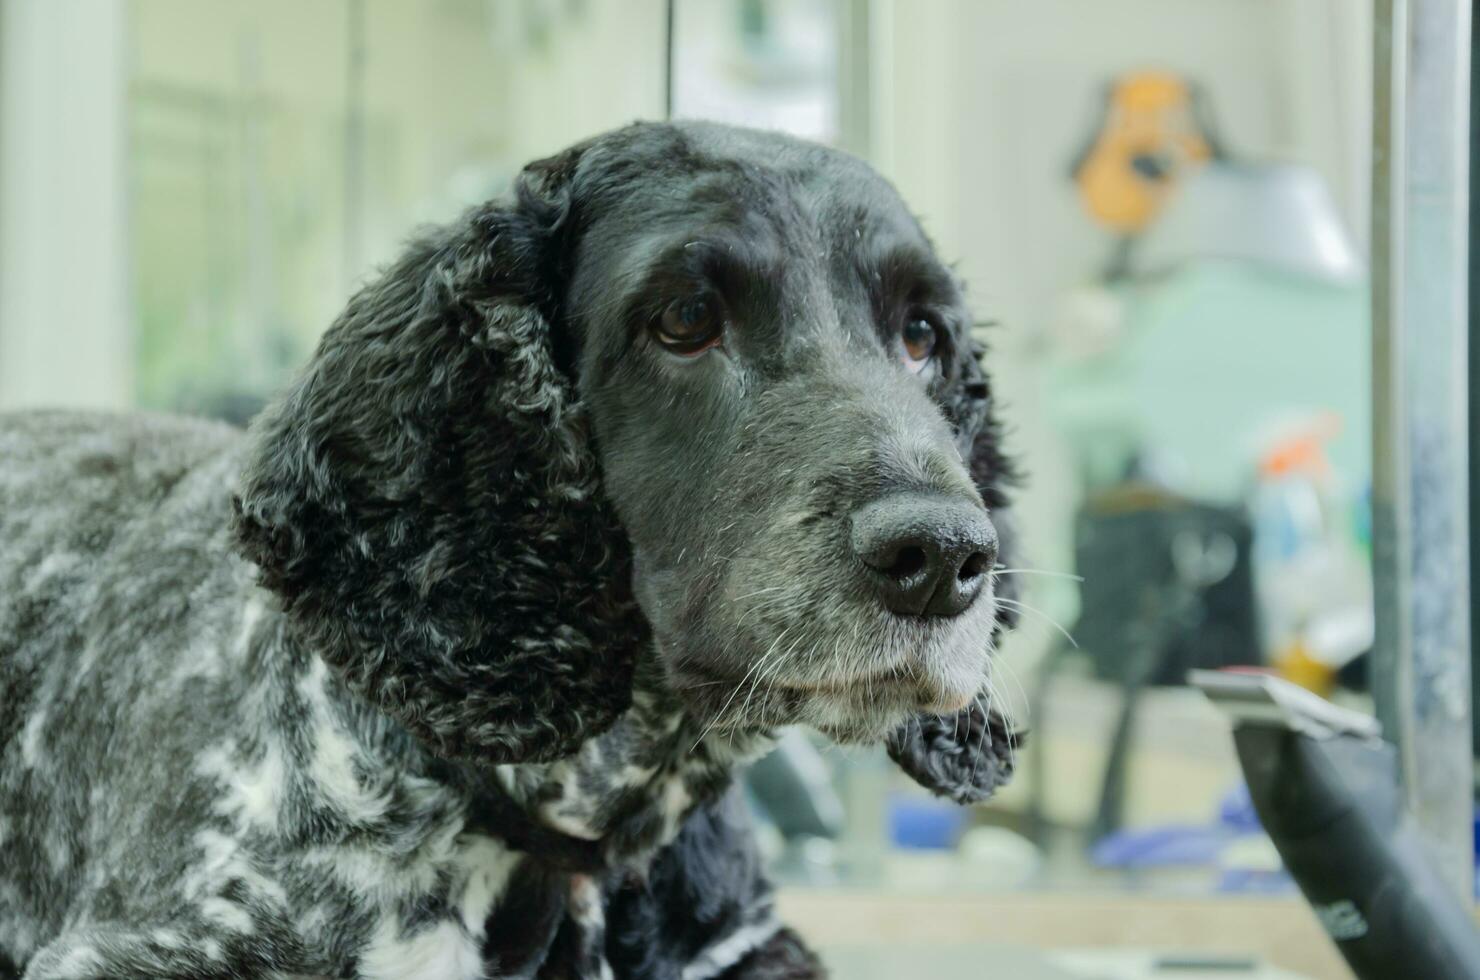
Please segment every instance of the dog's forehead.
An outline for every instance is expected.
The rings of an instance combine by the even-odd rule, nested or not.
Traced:
[[[827,249],[862,251],[908,243],[930,249],[919,226],[893,187],[862,160],[841,151],[780,134],[704,122],[638,125],[615,133],[592,156],[588,176],[608,215],[638,224],[645,232],[727,226],[744,233],[813,236]]]

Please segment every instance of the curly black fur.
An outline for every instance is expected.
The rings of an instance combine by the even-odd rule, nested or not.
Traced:
[[[551,323],[561,289],[545,251],[564,213],[563,167],[523,175],[514,205],[488,205],[414,245],[403,258],[357,295],[326,334],[308,371],[254,426],[255,453],[245,469],[235,506],[237,537],[304,637],[351,686],[444,755],[490,762],[535,761],[564,755],[611,724],[628,703],[632,667],[647,630],[629,595],[625,542],[602,496],[584,412],[566,375],[556,367]]]
[[[986,800],[1012,777],[1015,751],[1021,746],[1023,735],[981,698],[953,716],[922,715],[890,736],[886,744],[890,757],[920,785],[959,804],[973,804]]]
[[[789,928],[781,928],[767,942],[720,976],[717,980],[821,980],[828,975],[820,960],[796,932]]]
[[[617,976],[655,980],[678,980],[716,936],[753,931],[758,946],[780,929],[772,908],[771,891],[750,833],[743,800],[735,790],[714,805],[700,809],[689,819],[675,841],[660,854],[645,874],[629,875],[614,891],[608,907],[608,957]]]

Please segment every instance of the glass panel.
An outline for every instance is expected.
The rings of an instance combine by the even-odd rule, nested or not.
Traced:
[[[675,5],[673,113],[676,118],[702,118],[761,128],[779,129],[824,143],[837,143],[842,135],[842,94],[839,83],[840,49],[847,5],[831,0],[776,3],[763,0],[682,0]]]
[[[365,273],[391,257],[417,223],[448,220],[462,208],[501,193],[521,165],[602,129],[662,111],[662,6],[653,0],[629,4],[525,2],[350,0],[309,5],[280,0],[243,5],[220,0],[140,0],[132,6],[129,112],[133,273],[137,323],[138,397],[140,404],[245,418],[290,375]]]

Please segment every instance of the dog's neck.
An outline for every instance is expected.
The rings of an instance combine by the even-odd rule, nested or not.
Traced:
[[[692,809],[718,798],[728,787],[738,766],[761,755],[773,743],[770,733],[707,732],[685,710],[668,685],[655,656],[649,655],[636,668],[631,705],[608,730],[585,741],[575,753],[551,762],[496,765],[439,757],[398,723],[351,692],[317,655],[299,646],[281,694],[291,701],[308,690],[327,714],[318,724],[344,727],[369,756],[396,759],[398,771],[417,779],[430,779],[462,797],[467,830],[497,838],[555,867],[587,873],[640,862],[672,839]],[[276,675],[263,671],[264,684]]]
[[[730,784],[737,767],[762,755],[775,742],[770,732],[708,733],[686,712],[666,684],[660,668],[650,658],[638,667],[631,706],[607,732],[586,741],[575,754],[553,762],[501,765],[481,772],[473,819],[496,829],[516,845],[551,856],[554,862],[584,871],[642,860],[675,836],[685,817],[696,807],[719,797]]]

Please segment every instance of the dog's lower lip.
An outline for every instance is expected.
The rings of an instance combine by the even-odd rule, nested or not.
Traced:
[[[778,686],[808,693],[844,695],[873,690],[895,688],[902,686],[912,686],[914,682],[906,677],[893,673],[869,675],[863,678],[846,681],[781,681]]]
[[[913,671],[898,668],[866,675],[860,678],[838,679],[799,679],[777,678],[765,685],[775,691],[783,691],[809,698],[836,699],[857,709],[861,699],[882,705],[891,704],[898,708],[906,702],[915,710],[938,715],[953,715],[970,704],[976,692],[955,691],[924,681]],[[704,686],[720,683],[739,684],[734,677],[711,675]]]
[[[975,695],[968,693],[935,692],[934,696],[921,705],[922,710],[939,715],[952,715],[962,710],[970,704]]]
[[[778,686],[810,694],[852,695],[887,690],[908,690],[917,700],[919,709],[940,714],[952,714],[968,706],[975,695],[975,690],[957,690],[938,681],[932,680],[928,671],[920,672],[897,668],[893,670],[845,680],[778,680]]]
[[[896,674],[870,676],[866,679],[843,684],[820,682],[786,683],[781,686],[808,694],[848,698],[879,693],[905,691],[919,710],[936,715],[953,715],[968,706],[974,697],[974,692],[957,692],[924,688],[913,678]]]

